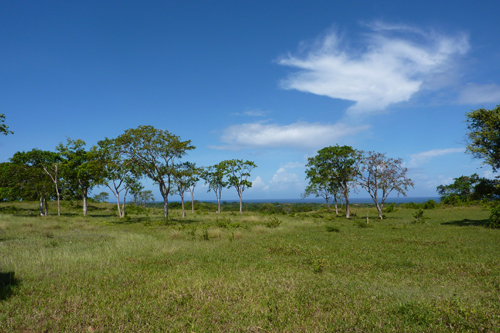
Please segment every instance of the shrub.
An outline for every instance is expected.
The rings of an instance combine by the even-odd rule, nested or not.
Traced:
[[[414,219],[415,217],[414,223],[424,223],[426,219],[429,219],[426,217],[424,217],[424,213],[423,209],[419,208],[413,215]]]
[[[491,214],[489,218],[488,225],[491,228],[500,228],[500,205],[498,205],[491,210]]]
[[[279,227],[279,225],[283,222],[277,218],[278,217],[273,216],[265,223],[266,227],[271,228],[275,228]]]
[[[427,200],[423,205],[423,209],[435,209],[439,204],[435,201],[431,199],[429,200]]]
[[[385,211],[386,213],[390,213],[394,211],[395,211],[396,207],[394,203],[389,204],[387,207],[386,205]]]

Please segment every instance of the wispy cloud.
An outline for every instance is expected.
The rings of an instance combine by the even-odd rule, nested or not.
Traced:
[[[482,84],[469,83],[465,87],[460,93],[459,98],[459,104],[472,104],[491,103],[495,103],[500,102],[500,86],[493,84]]]
[[[465,148],[449,148],[447,149],[436,149],[424,152],[413,154],[410,155],[411,159],[409,163],[410,168],[411,167],[415,167],[421,164],[429,162],[433,157],[441,156],[449,154],[457,153],[461,153],[465,152]]]
[[[233,125],[225,129],[221,136],[221,140],[225,145],[208,147],[215,149],[236,150],[244,148],[267,148],[271,147],[278,148],[282,147],[297,148],[316,148],[337,143],[339,139],[357,134],[361,132],[369,129],[369,125],[364,125],[352,126],[340,123],[334,124],[326,124],[302,122],[299,122],[288,125],[254,123],[248,123],[237,125]]]
[[[257,109],[253,110],[250,110],[239,113],[232,113],[232,115],[241,116],[247,116],[258,117],[262,117],[266,116],[269,112],[270,111],[264,111]]]
[[[341,99],[357,102],[347,110],[350,115],[356,114],[380,112],[392,104],[407,101],[434,75],[444,71],[451,66],[454,56],[465,53],[469,48],[468,37],[463,34],[448,36],[402,25],[391,25],[377,22],[367,26],[371,31],[363,36],[362,47],[354,47],[345,42],[335,33],[328,34],[307,48],[304,56],[288,55],[280,58],[277,63],[300,69],[281,82],[281,87]]]

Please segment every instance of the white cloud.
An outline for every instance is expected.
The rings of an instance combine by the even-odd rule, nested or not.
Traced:
[[[285,147],[298,148],[316,148],[337,143],[339,139],[356,134],[369,129],[369,125],[352,126],[340,123],[334,124],[326,124],[302,122],[299,122],[288,125],[254,123],[248,123],[237,125],[232,125],[224,130],[220,140],[227,145],[219,146],[209,146],[210,148],[217,149],[235,150],[245,148]]]
[[[297,183],[299,180],[297,174],[287,172],[285,168],[282,167],[278,169],[278,170],[273,176],[272,180],[269,182],[273,184],[284,183]]]
[[[260,178],[262,177],[258,176],[252,181],[252,189],[257,189],[268,190],[269,188],[269,186],[265,184],[265,182]]]
[[[441,73],[450,67],[454,56],[465,53],[469,47],[467,36],[462,34],[455,36],[446,36],[431,32],[427,32],[407,26],[389,25],[378,22],[369,26],[371,32],[365,36],[363,48],[351,49],[346,45],[342,44],[340,38],[334,33],[329,34],[309,48],[305,56],[288,55],[278,60],[279,64],[300,69],[281,82],[281,87],[341,99],[357,102],[347,110],[351,114],[371,113],[381,111],[395,103],[407,101],[422,88],[422,85],[434,75]]]
[[[500,102],[500,86],[493,84],[486,84],[482,85],[480,84],[470,83],[460,92],[459,99],[459,103],[464,104],[472,104],[491,103],[495,103]]]
[[[429,162],[433,157],[441,156],[454,153],[461,153],[465,152],[465,148],[450,148],[446,149],[436,149],[424,152],[413,154],[410,155],[411,159],[408,166],[413,167],[418,166],[418,165]]]

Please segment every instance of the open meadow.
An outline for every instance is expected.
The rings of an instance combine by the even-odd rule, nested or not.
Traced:
[[[361,332],[370,331],[395,332],[500,331],[500,230],[485,227],[490,210],[479,206],[461,207],[443,206],[424,210],[424,216],[415,223],[415,209],[397,207],[380,222],[374,206],[353,206],[350,220],[316,205],[316,210],[278,214],[250,211],[241,214],[225,210],[219,215],[211,209],[188,211],[185,219],[180,217],[180,210],[171,210],[171,218],[166,224],[159,209],[127,206],[128,216],[119,220],[112,204],[90,204],[88,217],[84,218],[78,205],[64,202],[62,216],[38,217],[36,203],[0,203],[0,332]],[[56,213],[55,205],[51,203],[51,215]]]

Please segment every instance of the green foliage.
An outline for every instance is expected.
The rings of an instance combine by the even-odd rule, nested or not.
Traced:
[[[393,203],[388,204],[390,205],[385,206],[385,212],[387,213],[391,213],[395,211],[396,209],[396,205]]]
[[[462,176],[455,178],[453,183],[448,185],[439,185],[436,190],[441,197],[441,203],[446,204],[457,205],[471,201],[478,200],[494,200],[500,197],[500,181],[479,177],[478,173],[470,176]]]
[[[354,181],[357,175],[356,160],[358,156],[357,151],[349,146],[341,146],[337,145],[323,148],[317,152],[317,155],[308,159],[306,176],[309,180],[309,184],[303,196],[304,197],[314,194],[325,198],[328,204],[331,197],[337,198],[342,193],[347,203],[349,194],[349,188]],[[349,217],[349,210],[347,207],[346,212],[346,217]]]
[[[0,114],[0,134],[2,134],[6,135],[10,133],[10,134],[14,134],[14,132],[9,130],[9,127],[4,123],[5,121],[5,114]]]
[[[109,199],[109,194],[106,192],[102,192],[96,195],[92,198],[96,203],[107,202]]]
[[[282,222],[282,221],[275,216],[271,216],[265,224],[266,227],[271,228],[276,228],[280,226]]]
[[[425,209],[434,209],[438,207],[440,205],[434,200],[430,199],[423,203],[422,208]]]
[[[429,218],[424,216],[424,210],[422,209],[418,209],[413,215],[414,219],[413,223],[424,223],[426,219],[430,219]]]
[[[151,126],[138,126],[137,128],[125,130],[125,133],[116,138],[116,145],[120,146],[120,151],[130,162],[135,164],[139,174],[146,176],[158,185],[161,194],[164,200],[164,218],[168,219],[168,197],[172,188],[173,177],[176,170],[176,161],[181,158],[190,150],[195,149],[190,140],[185,141],[181,141],[179,137],[165,130],[159,130]]]
[[[500,228],[500,205],[498,205],[491,210],[491,213],[488,222],[488,226],[491,228]]]
[[[495,109],[487,110],[482,108],[466,113],[467,120],[467,127],[469,131],[468,136],[468,141],[467,152],[472,154],[476,158],[483,159],[485,164],[490,165],[494,171],[500,169],[500,104]]]

